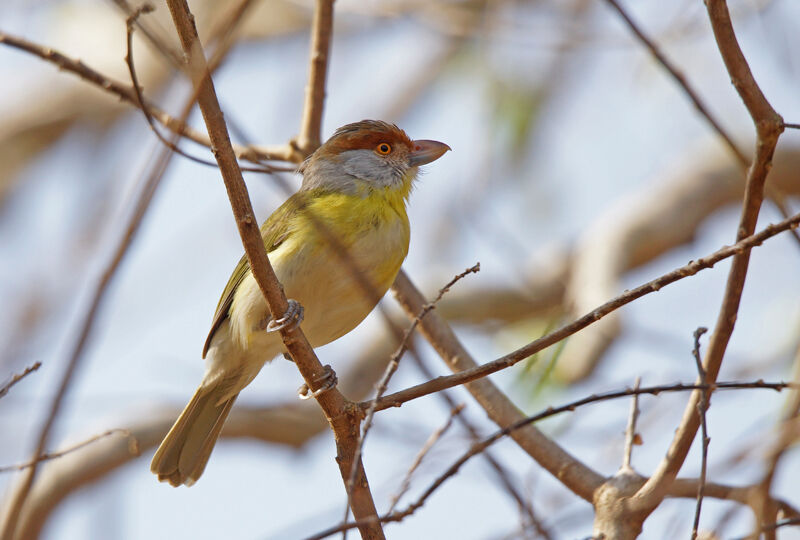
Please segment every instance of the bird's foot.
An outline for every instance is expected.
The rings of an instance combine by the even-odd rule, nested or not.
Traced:
[[[292,299],[287,299],[288,306],[286,311],[282,317],[276,320],[270,320],[266,326],[266,332],[274,332],[286,329],[294,329],[298,327],[303,320],[304,316],[304,308],[300,303]]]
[[[338,379],[336,374],[330,365],[324,365],[324,374],[314,381],[322,383],[322,386],[315,391],[311,392],[307,384],[305,382],[298,390],[298,395],[301,400],[305,400],[315,398],[321,394],[336,387],[338,383]]]

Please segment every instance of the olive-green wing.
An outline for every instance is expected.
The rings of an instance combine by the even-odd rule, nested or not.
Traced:
[[[274,212],[262,225],[260,229],[261,235],[268,253],[273,251],[285,241],[290,231],[289,225],[296,214],[305,207],[306,193],[298,192],[291,197]],[[212,339],[216,331],[229,315],[235,292],[239,285],[250,272],[249,262],[245,254],[240,260],[229,280],[223,292],[217,307],[211,327],[203,348],[202,357],[205,358]]]

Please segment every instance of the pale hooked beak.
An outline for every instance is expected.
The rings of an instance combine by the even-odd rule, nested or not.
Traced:
[[[408,157],[410,166],[420,166],[434,161],[443,155],[447,151],[452,149],[448,145],[437,141],[429,140],[417,140],[412,141],[413,149]]]

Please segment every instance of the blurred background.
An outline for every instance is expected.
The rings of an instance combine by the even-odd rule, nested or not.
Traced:
[[[371,117],[395,122],[412,137],[444,141],[454,149],[422,174],[411,199],[412,248],[404,268],[429,298],[454,275],[480,261],[482,270],[458,283],[439,308],[479,362],[491,361],[628,289],[734,242],[744,175],[731,151],[604,0],[455,0],[443,2],[337,0],[323,124],[323,140],[343,124]],[[32,495],[42,538],[301,538],[340,522],[345,504],[332,438],[315,404],[297,402],[300,376],[292,364],[278,358],[245,391],[200,483],[187,490],[160,485],[148,470],[153,449],[203,376],[201,351],[220,292],[243,250],[218,170],[174,156],[101,306],[82,361],[52,436],[54,452],[111,429],[130,429],[132,438],[116,433],[40,468]],[[161,145],[136,109],[38,57],[0,46],[0,381],[39,361],[43,365],[0,400],[0,467],[28,461],[91,297],[128,220],[151,161]],[[644,386],[694,380],[697,371],[691,353],[694,328],[714,325],[729,265],[728,261],[631,304],[593,329],[491,378],[528,414],[593,393],[630,386],[639,375]],[[230,32],[233,46],[214,77],[220,102],[238,143],[284,144],[299,131],[308,68],[311,2],[280,0],[221,3],[206,0],[190,2],[206,43],[237,6],[245,8]],[[754,250],[738,321],[719,380],[788,380],[798,375],[800,332],[800,242],[784,233]],[[677,66],[746,156],[752,155],[754,127],[721,62],[702,1],[629,1],[626,9]],[[125,2],[8,0],[0,4],[0,30],[57,50],[124,84],[130,83],[125,62]],[[389,538],[538,538],[542,533],[521,525],[520,510],[483,459],[472,460],[411,517],[385,528]],[[758,482],[791,394],[751,390],[715,393],[709,415],[709,480],[736,485]],[[729,0],[739,41],[766,97],[787,122],[800,122],[799,4],[792,0]],[[365,464],[379,511],[386,511],[419,447],[448,420],[449,406],[435,395],[379,414],[365,448]],[[592,510],[506,439],[492,450],[552,538],[585,538],[591,533]],[[620,466],[629,401],[617,399],[540,423],[546,433],[602,474],[613,474]],[[177,117],[190,88],[163,53],[178,45],[166,7],[159,3],[141,22],[156,39],[137,31],[133,51],[145,95]],[[367,398],[393,347],[380,317],[374,314],[350,335],[317,351],[322,362],[333,364],[349,398]],[[665,394],[640,400],[642,445],[634,448],[633,465],[644,476],[654,471],[679,421],[687,395]],[[800,132],[788,129],[781,138],[770,181],[790,213],[800,210]],[[399,508],[403,508],[472,443],[465,429],[454,425],[428,454]],[[746,535],[753,523],[746,507],[706,498],[700,527],[726,538]],[[694,500],[667,500],[645,524],[644,538],[689,537]],[[257,215],[263,221],[288,195],[269,175],[245,175]],[[774,484],[775,495],[800,503],[800,455],[794,448],[783,457]],[[497,429],[464,390],[451,392],[483,436]],[[426,380],[410,358],[404,358],[390,392]],[[416,347],[434,375],[449,371],[421,338]],[[695,443],[681,475],[698,476],[701,455]],[[769,201],[761,212],[759,228],[783,218]],[[381,305],[398,321],[407,324],[390,293]],[[19,475],[5,471],[0,484],[6,499]],[[186,140],[180,147],[210,159],[208,150]],[[798,529],[785,528],[779,538],[800,538]],[[188,122],[205,131],[196,111]],[[129,454],[134,436],[142,457]],[[295,190],[300,176],[288,175]]]

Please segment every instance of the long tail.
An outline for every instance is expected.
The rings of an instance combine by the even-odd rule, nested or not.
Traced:
[[[162,442],[155,454],[151,463],[151,471],[158,476],[159,481],[166,481],[176,487],[182,484],[191,486],[199,479],[207,463],[223,425],[238,394],[234,395],[223,402],[217,403],[230,390],[219,386],[211,388],[200,386]]]

